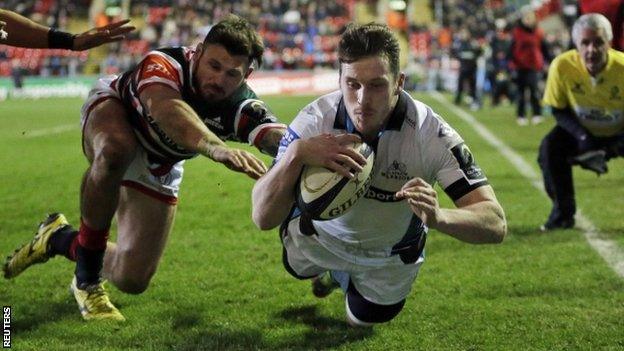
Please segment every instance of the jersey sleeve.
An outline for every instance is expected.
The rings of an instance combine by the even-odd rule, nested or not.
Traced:
[[[265,134],[272,129],[282,129],[286,127],[283,123],[279,123],[277,118],[269,108],[263,101],[256,99],[245,99],[239,106],[235,114],[234,121],[234,132],[235,138],[239,141],[247,141],[249,144],[260,148],[260,143]]]
[[[565,90],[565,87],[562,80],[561,68],[562,62],[560,58],[555,58],[552,62],[549,69],[543,100],[544,104],[560,109],[568,107],[568,103]]]
[[[163,84],[181,93],[183,82],[183,71],[180,64],[167,54],[157,51],[150,51],[139,64],[136,80],[137,82],[137,92],[139,96],[143,89],[154,84]]]
[[[315,107],[313,102],[300,111],[293,121],[288,127],[280,142],[278,152],[274,160],[274,164],[279,161],[291,143],[298,139],[306,139],[320,134],[319,122],[322,116],[320,111]]]
[[[455,201],[478,187],[488,184],[487,178],[476,162],[471,151],[459,134],[440,117],[436,115],[429,109],[427,120],[423,125],[425,138],[422,150],[424,163],[429,166],[429,172],[432,178],[437,181],[451,199]]]

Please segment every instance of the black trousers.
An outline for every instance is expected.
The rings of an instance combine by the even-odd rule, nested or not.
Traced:
[[[521,69],[516,72],[517,76],[515,80],[517,87],[517,117],[526,117],[526,104],[525,91],[528,90],[529,92],[531,106],[532,108],[533,116],[541,115],[540,94],[538,85],[541,75],[539,71],[525,69]]]
[[[546,192],[553,202],[553,207],[551,211],[549,219],[555,221],[565,220],[573,218],[576,211],[575,195],[573,183],[571,158],[579,154],[577,140],[565,130],[559,126],[555,126],[544,138],[540,144],[538,160],[542,173]],[[595,150],[605,150],[607,160],[616,157],[620,157],[624,155],[624,143],[622,143],[616,151],[610,145],[617,139],[622,137],[606,138],[599,138],[593,137]]]
[[[492,105],[496,106],[500,103],[502,96],[506,96],[509,100],[513,100],[514,98],[511,83],[509,80],[492,80]]]
[[[545,189],[553,203],[553,207],[549,218],[553,220],[563,220],[573,218],[576,211],[575,197],[573,183],[572,170],[572,166],[569,159],[578,153],[577,143],[576,139],[561,127],[557,126],[545,136],[540,145],[538,158],[538,162],[542,171]]]
[[[466,84],[468,85],[469,93],[475,103],[478,103],[476,91],[476,69],[460,69],[457,85],[457,89],[454,102],[459,105],[462,101],[462,95]]]

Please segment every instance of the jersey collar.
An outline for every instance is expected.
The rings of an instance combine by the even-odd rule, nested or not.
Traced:
[[[400,131],[407,113],[409,96],[406,91],[401,91],[395,107],[391,114],[386,126],[379,132],[376,139],[368,144],[376,151],[379,140],[385,131],[389,130]],[[348,133],[360,134],[355,129],[355,127],[347,112],[343,97],[341,97],[338,107],[334,124],[334,129],[344,130]]]
[[[599,73],[601,74],[605,72],[608,72],[613,65],[614,60],[614,56],[617,54],[615,50],[611,48],[609,48],[607,54],[607,63],[605,66],[605,67],[602,72]]]

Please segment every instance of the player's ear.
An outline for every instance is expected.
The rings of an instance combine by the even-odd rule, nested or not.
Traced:
[[[405,75],[403,72],[400,72],[397,81],[396,90],[394,91],[394,95],[398,95],[402,91],[405,81],[406,76]]]
[[[244,79],[247,79],[251,74],[254,70],[253,65],[250,65],[248,68],[248,69],[244,77]]]
[[[203,43],[198,43],[195,49],[195,54],[194,52],[193,58],[195,61],[199,61],[199,57],[200,58],[203,51]]]

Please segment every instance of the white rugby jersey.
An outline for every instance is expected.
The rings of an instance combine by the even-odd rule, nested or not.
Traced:
[[[130,122],[140,143],[150,154],[161,162],[172,163],[193,157],[197,154],[184,149],[173,142],[158,125],[139,99],[140,93],[147,87],[154,84],[163,84],[179,92],[184,100],[189,104],[210,130],[223,140],[230,140],[246,142],[257,147],[263,135],[271,128],[282,128],[283,124],[277,123],[277,119],[267,107],[246,84],[241,85],[230,97],[222,101],[208,103],[195,93],[193,78],[195,60],[192,60],[194,50],[184,47],[163,48],[149,52],[135,68],[122,74],[112,81],[109,87],[115,91],[128,109]]]
[[[326,221],[312,221],[312,234],[318,234],[318,241],[330,251],[348,261],[367,266],[380,266],[394,260],[393,255],[401,254],[401,260],[407,263],[415,262],[418,257],[408,257],[414,254],[421,256],[427,229],[423,222],[415,215],[405,200],[398,201],[394,196],[410,178],[420,177],[431,184],[438,183],[454,201],[478,187],[488,184],[485,176],[475,161],[463,140],[443,119],[423,103],[413,99],[408,93],[402,92],[385,128],[373,146],[376,151],[371,185],[366,195],[342,216]],[[275,162],[279,160],[291,142],[299,138],[304,139],[324,133],[338,134],[355,131],[345,107],[341,92],[337,91],[321,97],[304,108],[291,123],[281,143]],[[301,215],[296,206],[284,224]],[[417,253],[412,250],[415,246],[421,246]],[[302,233],[306,231],[302,224]]]

